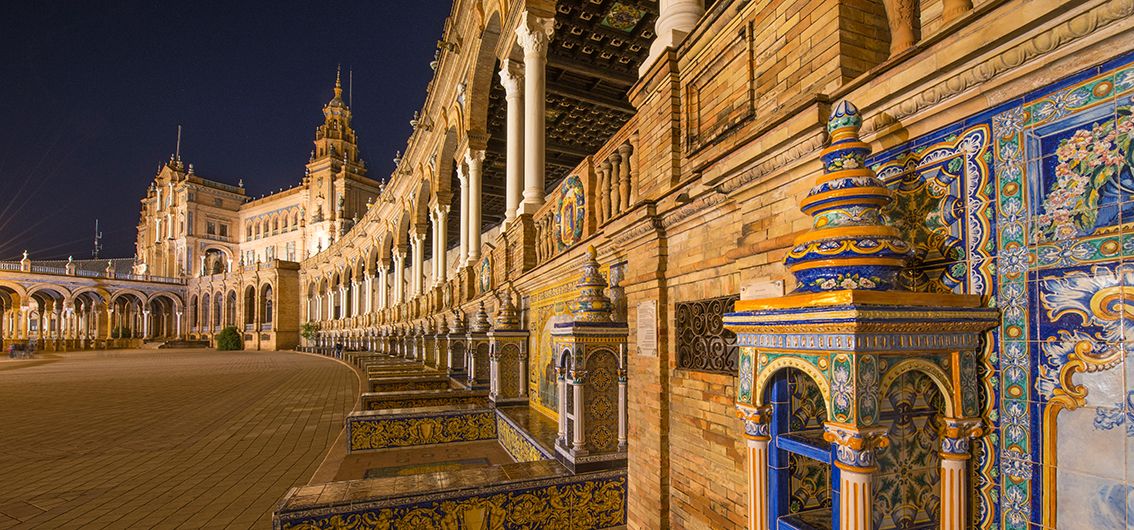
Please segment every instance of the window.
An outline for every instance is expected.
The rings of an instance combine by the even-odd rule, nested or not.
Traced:
[[[732,311],[735,303],[740,298],[736,295],[686,302],[675,303],[678,368],[707,372],[735,374],[737,370],[738,352],[735,334],[725,329],[722,321],[724,313]]]
[[[220,234],[219,235],[223,237],[227,237],[228,235],[228,225],[226,224],[222,224],[219,226],[220,230]]]
[[[287,242],[286,245],[286,259],[289,261],[296,261],[296,253],[295,242]]]
[[[216,224],[212,221],[207,221],[206,230],[207,235],[216,235]]]
[[[266,261],[270,261],[275,259],[276,252],[274,251],[276,250],[274,245],[266,247],[265,252]]]
[[[188,236],[193,234],[194,213],[189,211],[187,219],[187,228],[186,232]]]
[[[219,198],[215,198],[214,201],[214,205],[217,207],[223,207],[223,200]]]
[[[246,240],[251,240],[253,235],[252,224],[251,226],[250,224],[246,226]]]

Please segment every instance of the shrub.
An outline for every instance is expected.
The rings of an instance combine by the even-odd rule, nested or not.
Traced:
[[[302,325],[300,333],[301,337],[308,340],[313,340],[317,336],[317,332],[319,329],[318,325],[312,322],[307,322]]]
[[[242,336],[235,326],[229,326],[222,329],[218,334],[216,338],[216,344],[217,350],[243,350]]]
[[[131,336],[130,330],[123,326],[120,326],[113,329],[111,335],[112,338],[115,339],[130,338]]]

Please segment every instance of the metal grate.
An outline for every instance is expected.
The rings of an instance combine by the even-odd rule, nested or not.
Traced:
[[[723,328],[722,318],[725,313],[732,311],[739,295],[732,295],[723,297],[676,303],[677,354],[678,368],[699,371],[732,374],[736,374],[738,351],[735,334]]]

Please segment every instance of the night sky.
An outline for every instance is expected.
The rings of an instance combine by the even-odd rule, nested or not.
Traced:
[[[183,126],[181,157],[202,177],[233,184],[243,177],[249,195],[259,196],[300,182],[316,126],[322,122],[321,108],[331,97],[336,65],[342,63],[345,89],[348,70],[353,70],[353,124],[373,179],[390,176],[395,151],[402,150],[411,131],[408,121],[423,103],[434,49],[452,5],[449,0],[398,0],[274,2],[135,1],[123,2],[22,0],[5,2],[0,22],[0,213],[0,259],[15,259],[26,248],[33,259],[90,258],[95,218],[99,218],[105,236],[102,257],[132,257],[140,201],[158,166],[174,152],[178,123]]]

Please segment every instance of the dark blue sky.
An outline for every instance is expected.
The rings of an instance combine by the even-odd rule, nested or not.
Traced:
[[[132,257],[139,201],[159,164],[174,151],[177,124],[183,124],[182,155],[203,177],[235,184],[241,177],[254,197],[300,181],[323,105],[330,97],[337,63],[354,72],[354,125],[373,178],[389,176],[395,151],[404,149],[412,114],[423,104],[434,48],[451,8],[450,0],[376,0],[303,2],[95,1],[19,0],[6,2],[0,22],[0,202],[0,259],[11,259],[27,248],[34,258],[90,258],[95,217],[100,218],[105,237],[102,257]]]

